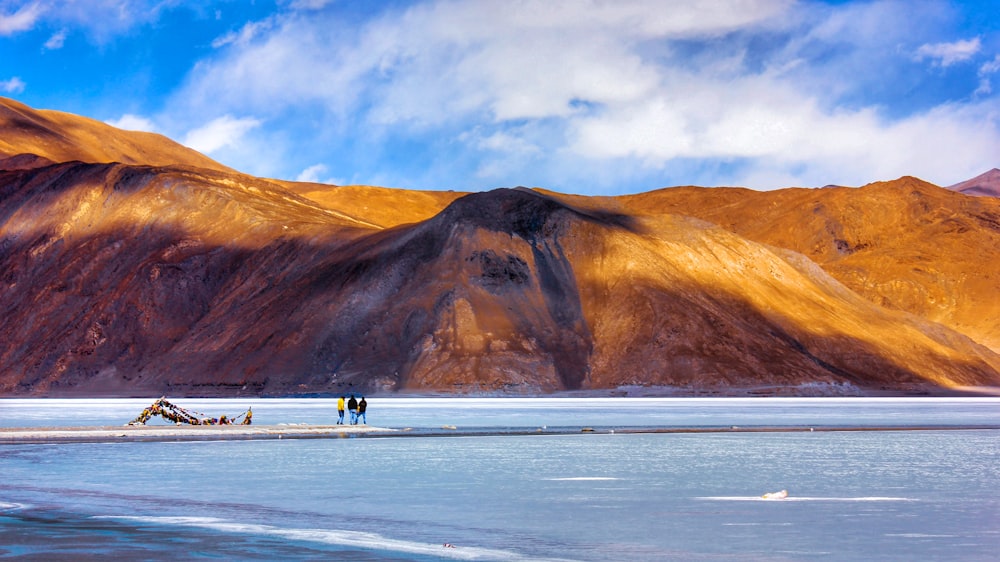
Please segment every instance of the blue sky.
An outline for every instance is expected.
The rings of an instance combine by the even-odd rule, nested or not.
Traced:
[[[245,172],[266,177],[424,189],[478,190],[524,184],[584,195],[633,193],[674,185],[733,185],[765,190],[791,186],[856,185],[910,174],[946,186],[1000,166],[1000,5],[994,2],[728,0],[358,1],[0,0],[0,94],[35,107],[81,114],[126,128],[159,132]]]

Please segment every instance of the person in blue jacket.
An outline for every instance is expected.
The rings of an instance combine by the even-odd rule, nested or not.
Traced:
[[[348,402],[348,409],[350,413],[351,425],[357,425],[358,410],[357,412],[358,403],[354,395],[352,394]]]

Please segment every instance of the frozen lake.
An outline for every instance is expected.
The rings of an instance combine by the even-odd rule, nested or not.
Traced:
[[[174,443],[127,443],[0,446],[0,555],[72,560],[90,558],[169,560],[177,558],[391,560],[911,560],[915,559],[994,560],[1000,544],[1000,430],[964,430],[961,426],[1000,425],[1000,400],[994,398],[650,399],[641,398],[457,399],[369,397],[369,424],[393,428],[671,427],[786,426],[845,427],[884,426],[939,427],[933,430],[770,433],[600,434],[293,440]],[[118,425],[130,421],[150,400],[0,400],[0,426]],[[253,406],[255,424],[335,422],[334,400],[198,400],[176,399],[173,403],[210,415],[235,415]],[[788,490],[786,500],[763,500],[763,493]]]

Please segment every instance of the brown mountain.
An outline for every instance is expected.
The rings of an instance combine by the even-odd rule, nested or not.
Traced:
[[[954,185],[949,186],[948,189],[968,195],[979,196],[1000,197],[1000,169],[995,168],[987,172],[976,177]]]
[[[988,225],[996,206],[907,178],[866,188],[769,192],[677,188],[620,198],[587,198],[519,188],[469,194],[276,182],[199,164],[181,148],[155,165],[134,164],[154,149],[79,131],[57,152],[30,135],[4,151],[12,156],[0,177],[0,395],[151,395],[324,394],[348,390],[527,393],[628,387],[675,388],[684,393],[795,392],[937,391],[954,386],[1000,386],[1000,361],[989,325],[993,303],[974,290],[998,277],[960,268],[978,255],[981,261],[996,245]],[[107,163],[88,137],[119,148],[119,163]],[[28,122],[48,116],[21,107]],[[884,281],[902,271],[901,289]],[[936,246],[970,254],[966,262]],[[101,136],[118,134],[97,123]],[[816,197],[821,209],[801,206]],[[938,302],[936,290],[953,292]]]

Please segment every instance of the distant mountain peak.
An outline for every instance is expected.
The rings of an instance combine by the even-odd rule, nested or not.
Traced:
[[[983,196],[1000,197],[1000,169],[994,168],[984,173],[968,180],[949,186],[948,189],[968,195],[979,196]]]

